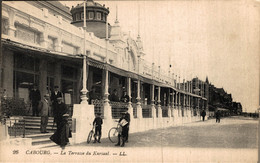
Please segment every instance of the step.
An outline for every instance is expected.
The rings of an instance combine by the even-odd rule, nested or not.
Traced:
[[[48,138],[44,138],[32,140],[32,145],[46,144],[52,143],[52,142],[49,138],[48,136]]]
[[[53,132],[49,132],[51,133],[41,133],[37,134],[27,135],[26,138],[29,138],[36,139],[40,137],[47,136],[51,136],[51,135],[55,133]]]
[[[53,142],[52,142],[48,144],[44,144],[34,145],[33,147],[38,149],[42,149],[46,148],[50,149],[57,148],[57,149],[61,147],[60,146]]]
[[[25,126],[25,129],[40,130],[40,126]],[[47,126],[47,128],[45,129],[50,130],[56,130],[56,127],[53,127]]]

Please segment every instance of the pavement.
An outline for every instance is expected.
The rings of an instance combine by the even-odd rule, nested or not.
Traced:
[[[177,126],[137,133],[133,133],[129,135],[129,141],[125,147],[116,147],[107,139],[101,139],[101,143],[84,143],[66,147],[63,151],[60,148],[48,150],[52,157],[46,157],[42,156],[46,162],[55,160],[65,162],[72,160],[75,162],[244,162],[257,162],[258,147],[257,145],[258,121],[250,118],[237,117],[223,118],[220,123],[216,123],[214,119],[192,123]],[[30,160],[35,156],[37,159],[37,155],[25,155],[22,159]]]

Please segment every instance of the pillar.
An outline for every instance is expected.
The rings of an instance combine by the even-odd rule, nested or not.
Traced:
[[[13,97],[13,91],[14,93],[13,89],[14,75],[13,76],[14,72],[14,56],[13,52],[9,51],[4,51],[3,58],[3,89],[6,89],[6,93],[7,97]],[[1,78],[0,80],[2,80]]]
[[[159,85],[158,87],[158,118],[162,118],[162,111],[160,103],[161,103],[160,98],[160,89],[161,89]]]
[[[137,99],[136,97],[137,101],[137,118],[142,118],[142,114],[141,101],[140,93],[140,89],[141,85],[140,87],[141,84],[139,79],[138,78],[137,87]]]
[[[40,60],[39,68],[40,72],[39,77],[39,90],[41,94],[41,98],[43,98],[43,97],[47,92],[47,69],[46,64],[47,66],[47,61],[43,59]]]
[[[128,108],[128,112],[130,113],[130,117],[134,117],[132,104],[131,101],[131,97],[132,99],[131,94],[131,78],[129,77],[127,77],[127,93],[129,97]]]
[[[104,88],[103,86],[104,90],[103,101],[104,101],[103,105],[104,117],[105,120],[112,120],[112,109],[109,103],[108,95],[109,97],[108,88],[108,77],[109,73],[107,69],[104,69],[102,73],[102,83],[105,83],[103,84]]]
[[[152,114],[152,118],[156,118],[156,109],[154,103],[154,97],[155,87],[153,83],[151,86],[151,92],[150,90],[151,94],[151,106]]]
[[[57,62],[55,66],[55,70],[54,71],[55,75],[54,80],[54,85],[59,86],[60,89],[61,87],[61,63],[59,62]]]

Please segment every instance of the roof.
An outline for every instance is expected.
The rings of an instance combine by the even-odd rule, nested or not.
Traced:
[[[54,7],[58,8],[68,14],[71,15],[70,12],[69,8],[64,5],[58,1],[45,1],[47,2],[54,6]]]

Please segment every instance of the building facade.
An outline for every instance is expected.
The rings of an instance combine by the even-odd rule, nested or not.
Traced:
[[[66,104],[71,107],[71,115],[73,115],[73,105],[81,103],[82,75],[82,66],[84,50],[84,43],[86,44],[87,58],[87,88],[90,92],[94,87],[96,91],[96,99],[88,102],[94,106],[94,112],[101,112],[104,119],[117,119],[124,108],[128,108],[133,119],[130,132],[142,131],[159,127],[165,127],[177,124],[200,120],[200,113],[203,109],[208,110],[209,84],[207,80],[203,81],[196,78],[190,81],[180,81],[180,77],[173,73],[171,69],[165,71],[158,66],[143,59],[145,52],[142,46],[142,41],[140,35],[135,39],[122,33],[118,19],[113,25],[108,25],[107,32],[105,27],[109,9],[104,6],[92,1],[87,1],[87,22],[90,28],[87,27],[86,40],[84,40],[84,32],[82,26],[82,17],[83,5],[80,4],[70,10],[58,2],[52,1],[31,1],[27,2],[23,1],[3,1],[2,6],[2,43],[1,88],[5,90],[8,97],[22,99],[26,104],[29,103],[29,92],[34,83],[37,85],[41,93],[41,96],[52,91],[57,84],[63,94],[63,99]],[[125,90],[130,99],[127,103],[120,100]],[[111,97],[115,89],[119,100],[113,100]],[[104,39],[107,33],[108,39]],[[114,125],[108,123],[110,127]]]

